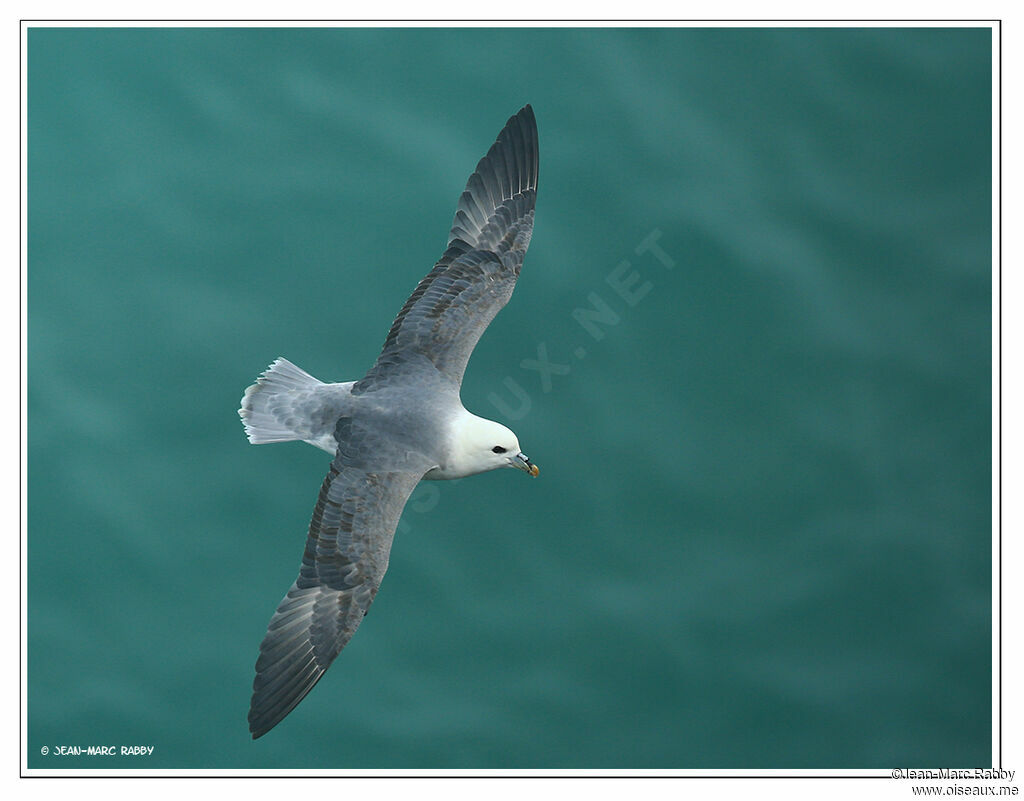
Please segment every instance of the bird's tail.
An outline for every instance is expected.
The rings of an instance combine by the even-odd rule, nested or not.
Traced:
[[[239,411],[249,442],[255,444],[301,440],[308,439],[313,433],[304,429],[309,427],[294,414],[296,401],[324,384],[287,360],[279,357],[258,378],[256,383],[247,388],[242,399]]]

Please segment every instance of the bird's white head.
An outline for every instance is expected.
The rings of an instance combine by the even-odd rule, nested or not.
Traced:
[[[466,412],[455,420],[453,425],[449,463],[445,465],[443,472],[445,478],[456,478],[506,467],[513,467],[522,470],[535,477],[539,474],[539,468],[522,452],[516,435],[504,425]]]

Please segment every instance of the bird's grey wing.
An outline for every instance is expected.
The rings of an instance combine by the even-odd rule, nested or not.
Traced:
[[[405,451],[383,470],[368,470],[364,454],[373,442],[339,436],[340,448],[323,483],[313,513],[299,575],[274,614],[260,648],[248,721],[254,740],[272,729],[304,698],[355,633],[376,594],[387,567],[394,532],[407,499],[429,465],[418,456]],[[344,417],[339,423],[339,432],[347,421]]]
[[[428,275],[418,285],[394,321],[375,366],[353,388],[354,395],[374,389],[375,385],[398,373],[430,364],[454,383],[460,384],[470,355],[486,327],[511,296],[532,234],[539,164],[537,127],[532,108],[528,105],[508,120],[495,142],[477,166],[459,200],[446,251]]]

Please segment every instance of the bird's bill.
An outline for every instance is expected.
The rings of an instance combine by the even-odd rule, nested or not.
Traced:
[[[515,467],[523,470],[528,473],[533,477],[537,477],[539,473],[539,467],[530,461],[529,457],[523,453],[519,453],[513,461]]]

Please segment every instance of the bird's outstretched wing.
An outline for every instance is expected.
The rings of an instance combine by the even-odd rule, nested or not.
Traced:
[[[486,155],[479,162],[459,200],[446,251],[428,275],[418,285],[394,321],[375,366],[352,388],[355,395],[372,390],[379,382],[407,370],[423,367],[428,362],[456,385],[460,384],[470,355],[486,327],[511,296],[532,234],[539,164],[537,127],[532,108],[528,105],[511,117]]]
[[[365,462],[352,452],[354,439],[343,432],[347,419],[338,422],[341,445],[322,486],[312,517],[299,576],[277,608],[260,648],[248,721],[254,740],[278,724],[309,692],[355,633],[377,592],[388,563],[393,536],[406,501],[430,464],[407,452],[401,456],[408,464],[392,464],[384,471],[366,471]],[[362,449],[373,445],[361,439]]]

